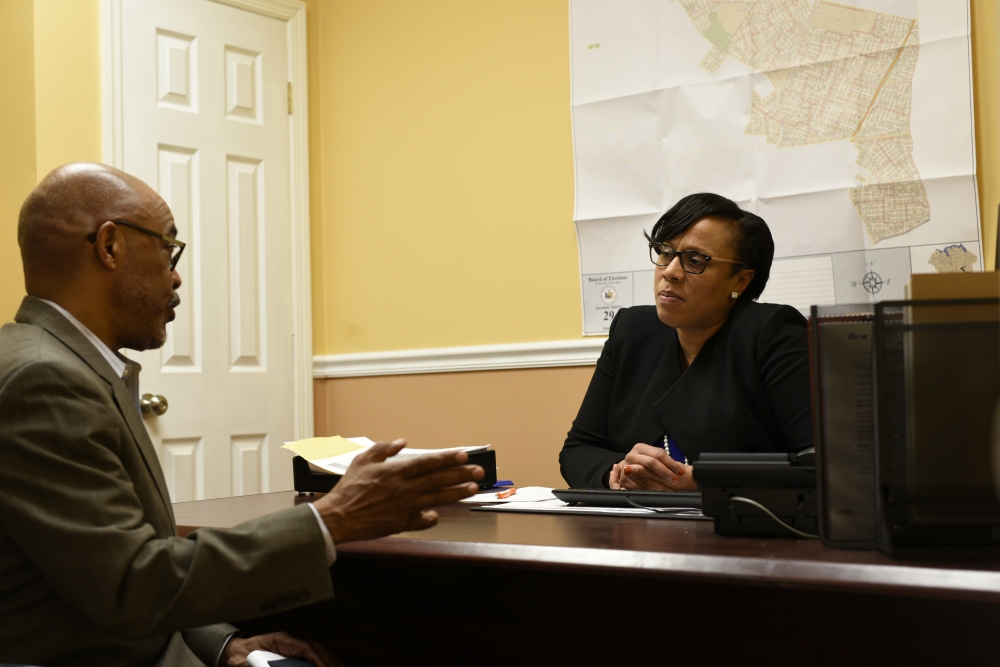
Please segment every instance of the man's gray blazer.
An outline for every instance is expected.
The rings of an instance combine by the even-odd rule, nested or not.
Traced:
[[[13,323],[0,328],[0,661],[47,665],[99,665],[103,667],[151,665],[179,666],[212,665],[231,626],[212,624],[249,618],[328,598],[333,594],[322,533],[310,508],[302,505],[227,530],[201,529],[187,538],[177,537],[170,499],[156,454],[128,389],[95,347],[66,318],[41,300],[26,297]]]

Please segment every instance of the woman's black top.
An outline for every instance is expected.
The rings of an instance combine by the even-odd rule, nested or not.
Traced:
[[[585,397],[559,456],[562,475],[572,488],[601,488],[608,471],[638,443],[659,445],[667,432],[693,463],[702,452],[776,452],[799,451],[812,445],[808,347],[805,318],[791,306],[748,302],[737,302],[725,324],[705,345],[687,371],[681,371],[681,351],[676,330],[660,321],[653,305],[620,309],[611,325],[610,332]]]

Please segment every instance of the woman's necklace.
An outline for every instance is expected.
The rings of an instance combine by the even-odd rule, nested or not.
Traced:
[[[683,463],[687,466],[688,460],[686,456],[675,442],[672,443],[668,432],[663,438],[663,446],[666,451],[674,460],[678,460],[678,458],[683,458]]]

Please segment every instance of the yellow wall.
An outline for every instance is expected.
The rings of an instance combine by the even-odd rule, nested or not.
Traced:
[[[311,144],[321,155],[322,173],[312,184],[322,192],[321,208],[313,211],[313,224],[323,227],[313,275],[317,294],[314,347],[318,354],[578,338],[581,326],[577,249],[573,221],[573,167],[569,107],[568,9],[566,0],[516,0],[411,2],[407,0],[320,0],[316,5],[319,25],[318,86],[320,135]]]
[[[36,135],[37,176],[39,180],[55,167],[74,161],[102,161],[101,99],[100,13],[98,0],[34,0],[35,131]]]
[[[576,243],[572,220],[573,170],[569,107],[568,0],[365,0],[308,0],[313,240],[314,350],[318,354],[578,338],[581,326]],[[99,0],[3,0],[0,4],[0,77],[5,93],[0,110],[0,321],[10,318],[23,293],[15,237],[17,209],[32,184],[54,166],[68,161],[101,159]],[[972,0],[977,159],[986,266],[992,266],[1000,188],[1000,11],[996,0]]]
[[[99,4],[97,0],[3,0],[0,5],[0,91],[0,160],[0,322],[11,320],[24,293],[20,259],[16,241],[17,216],[22,201],[38,180],[56,166],[71,161],[101,159],[101,116]]]
[[[5,91],[0,97],[0,322],[11,320],[24,293],[20,257],[16,241],[17,217],[21,202],[35,184],[34,77],[32,49],[32,0],[4,0],[0,5],[0,69],[0,90]]]
[[[995,0],[971,0],[973,75],[975,114],[976,157],[984,253],[984,268],[992,270],[996,251],[998,210],[1000,204],[1000,121],[1000,13],[1000,4]]]
[[[318,354],[577,338],[581,328],[576,241],[572,221],[573,172],[569,102],[568,0],[443,0],[416,3],[403,0],[311,0],[310,9],[319,46],[312,54],[313,151],[320,154],[313,176],[314,272],[314,349]],[[1000,190],[1000,8],[995,0],[972,0],[973,54],[979,196],[984,234],[985,266],[992,268]]]

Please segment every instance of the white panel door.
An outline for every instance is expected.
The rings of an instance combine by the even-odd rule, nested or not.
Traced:
[[[182,302],[163,349],[134,355],[143,366],[141,392],[164,396],[170,405],[166,414],[146,420],[175,502],[292,489],[290,455],[277,449],[294,435],[288,108],[286,23],[205,0],[125,0],[122,6],[122,64],[124,169],[152,185],[172,208],[181,239],[189,244],[178,266],[183,282],[179,292]]]

